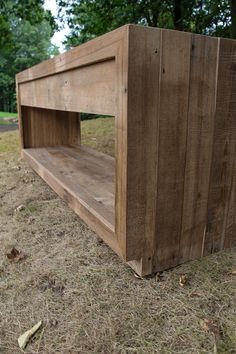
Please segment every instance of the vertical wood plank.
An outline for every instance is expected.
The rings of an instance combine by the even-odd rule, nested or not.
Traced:
[[[22,122],[23,127],[24,145],[25,148],[34,147],[53,146],[60,145],[78,145],[80,142],[80,127],[79,114],[72,112],[57,111],[45,109],[21,106]]]
[[[236,246],[236,142],[236,138],[234,134],[235,141],[234,139],[234,149],[233,151],[234,159],[232,171],[230,190],[230,194],[227,213],[226,217],[225,228],[221,242],[221,248],[225,249],[230,248]],[[236,41],[227,41],[231,47],[231,80],[232,78],[231,87],[230,99],[231,105],[230,114],[236,117]]]
[[[232,40],[220,39],[218,79],[216,103],[215,129],[210,183],[209,192],[206,236],[204,248],[204,255],[221,250],[223,248],[225,236],[229,238],[234,228],[235,218],[235,213],[232,209],[234,206],[234,196],[229,194],[235,191],[233,183],[234,183],[234,161],[236,133],[236,43]]]
[[[156,270],[168,268],[178,264],[179,259],[179,246],[181,229],[185,170],[186,147],[188,105],[191,40],[191,34],[174,31],[163,30],[162,39],[162,66],[160,82],[160,100],[159,123],[159,146],[158,169],[157,194],[156,226],[155,253],[155,261],[152,268]]]
[[[127,180],[126,176],[127,166],[127,106],[128,84],[128,38],[129,28],[127,25],[124,35],[123,40],[117,44],[116,61],[116,79],[115,86],[116,90],[115,125],[115,154],[116,158],[115,169],[115,174],[116,178],[115,183],[115,235],[119,244],[123,258],[126,256],[126,228],[127,206]]]
[[[226,220],[226,225],[225,230],[223,234],[222,241],[222,248],[225,249],[229,248],[236,247],[236,151],[234,151],[234,161],[232,178],[230,192],[230,197],[228,210]]]
[[[188,114],[188,130],[187,135],[186,158],[184,190],[184,198],[182,220],[182,227],[180,243],[179,262],[181,263],[201,256],[203,243],[205,234],[208,193],[211,165],[213,136],[214,128],[216,82],[217,59],[218,53],[218,39],[197,35],[192,35],[191,61],[190,76]]]
[[[19,129],[20,141],[20,149],[22,150],[24,146],[24,142],[23,127],[22,117],[21,106],[20,94],[19,85],[16,79],[16,94],[17,104],[18,122]]]
[[[155,217],[156,195],[157,171],[158,105],[158,95],[160,64],[160,54],[161,30],[136,26],[131,26],[129,37],[129,60],[128,83],[128,101],[127,148],[127,259],[136,259],[142,256],[142,264],[143,272],[150,273],[152,270],[153,252],[153,246],[155,231]]]

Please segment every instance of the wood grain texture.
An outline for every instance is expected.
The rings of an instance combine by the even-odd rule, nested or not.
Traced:
[[[23,137],[24,143],[23,141],[24,148],[33,147],[55,146],[60,145],[76,145],[80,144],[80,122],[78,113],[61,111],[52,110],[37,108],[21,106],[21,116]]]
[[[22,118],[21,107],[20,94],[19,89],[19,85],[16,81],[16,97],[17,103],[18,121],[19,132],[20,140],[20,149],[21,151],[24,147],[24,142],[23,129]]]
[[[234,156],[234,160],[232,177],[230,189],[230,197],[229,201],[227,214],[225,228],[222,239],[221,247],[224,249],[236,247],[236,194],[236,152],[235,150]]]
[[[79,112],[115,115],[115,89],[114,85],[115,67],[115,60],[109,60],[103,62],[68,71],[33,81],[23,83],[19,85],[21,101],[21,105],[74,112]]]
[[[39,174],[99,236],[139,274],[143,276],[175,266],[203,255],[236,245],[236,60],[236,41],[209,37],[176,31],[131,25],[127,25],[48,61],[44,62],[17,75],[18,103],[22,153],[24,157]],[[115,159],[90,149],[80,146],[80,127],[79,114],[79,112],[110,114],[115,115]]]
[[[56,147],[52,148],[23,149],[23,157],[29,162],[34,169],[56,192],[77,214],[83,218],[94,231],[99,233],[104,240],[118,253],[120,254],[116,241],[114,233],[114,176],[111,171],[114,171],[114,160],[111,158],[109,162],[106,158],[102,159],[93,153],[92,149],[87,150],[85,147],[75,148]]]
[[[76,68],[79,68],[89,64],[93,64],[101,62],[105,60],[114,59],[117,55],[117,45],[124,40],[129,30],[130,25],[126,25],[109,33],[103,35],[79,46],[74,48],[51,59],[45,61],[28,69],[17,74],[16,77],[17,82],[20,83],[38,79],[39,78],[46,77],[66,71]]]
[[[174,266],[179,263],[179,246],[181,231],[184,187],[185,171],[186,147],[187,126],[189,91],[190,58],[191,46],[191,35],[187,33],[174,32],[163,30],[162,37],[161,69],[160,86],[159,131],[158,174],[157,188],[156,231],[154,262],[154,269],[161,269]]]
[[[127,111],[128,79],[128,37],[129,31],[124,32],[123,40],[117,44],[116,69],[116,79],[115,83],[116,91],[116,103],[115,126],[115,159],[116,163],[115,170],[116,179],[115,206],[115,230],[118,243],[122,253],[123,258],[126,258],[126,249],[127,227],[127,124],[128,118]]]
[[[229,210],[230,200],[232,201],[235,197],[231,194],[235,191],[232,185],[234,172],[233,168],[234,164],[236,132],[236,44],[235,41],[231,40],[220,39],[219,59],[218,72],[215,123],[212,161],[211,176],[209,186],[208,208],[207,217],[207,223],[206,236],[204,248],[204,255],[223,249],[224,241],[226,233],[226,226],[228,222],[228,229],[232,228],[232,210]],[[228,219],[226,215],[230,215]]]
[[[127,254],[129,254],[129,259],[135,259],[142,258],[142,266],[148,274],[152,272],[153,252],[153,247],[155,232],[155,210],[157,194],[156,186],[157,182],[158,134],[158,128],[159,88],[160,62],[161,38],[161,30],[134,26],[130,28],[129,39],[128,102],[127,148],[127,207],[128,211],[127,216]]]
[[[204,37],[199,35],[192,35],[191,59],[190,66],[189,89],[188,118],[188,124],[186,154],[183,209],[182,220],[182,226],[179,255],[179,262],[181,263],[201,256],[205,236],[208,193],[211,165],[213,137],[214,129],[215,106],[217,65],[218,47],[219,40],[215,38]]]

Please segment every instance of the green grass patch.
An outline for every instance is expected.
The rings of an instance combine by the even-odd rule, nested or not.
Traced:
[[[16,118],[17,117],[17,113],[2,112],[0,112],[0,118],[8,117],[9,118]]]
[[[12,121],[17,118],[17,113],[1,112],[0,113],[0,125],[9,125],[16,124],[16,122]]]

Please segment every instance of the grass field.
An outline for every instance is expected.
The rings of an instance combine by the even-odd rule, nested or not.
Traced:
[[[167,354],[171,353],[188,354],[222,353],[229,354],[236,353],[236,257],[235,250],[220,253],[186,264],[153,277],[142,279],[136,277],[132,270],[123,263],[66,205],[19,157],[18,131],[0,133],[0,294],[0,354],[16,354],[21,352],[18,347],[17,338],[41,319],[43,326],[26,348],[25,353],[32,354],[101,354],[150,354],[154,353]],[[82,122],[83,142],[106,153],[114,154],[114,119],[98,120]],[[5,256],[13,247],[24,253],[27,257],[18,262],[12,262]],[[179,278],[183,273],[188,279],[187,285],[180,287]]]
[[[17,113],[1,112],[0,113],[0,125],[12,125],[12,122],[8,120],[3,119],[5,118],[15,118],[17,117]]]
[[[0,112],[0,118],[6,117],[10,117],[13,118],[17,117],[17,113],[2,112]]]

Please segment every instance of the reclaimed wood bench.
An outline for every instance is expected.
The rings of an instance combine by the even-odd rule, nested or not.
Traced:
[[[236,245],[236,41],[168,30],[131,25],[127,25],[20,73],[16,76],[22,156],[32,167],[104,241],[140,275],[145,275],[172,267],[187,261]],[[115,116],[115,159],[80,144],[80,112],[110,115]]]

